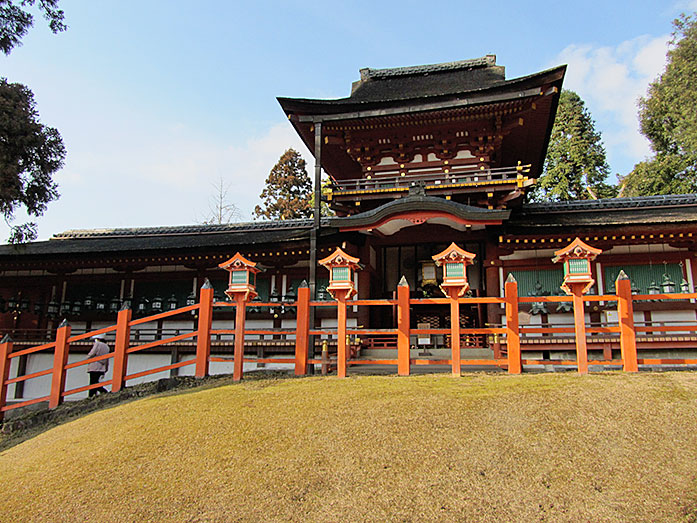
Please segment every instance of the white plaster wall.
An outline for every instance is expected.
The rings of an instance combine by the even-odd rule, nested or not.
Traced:
[[[651,321],[654,326],[665,326],[694,325],[697,321],[694,311],[651,311]],[[652,334],[671,336],[669,335],[684,334],[688,334],[692,331],[684,331],[656,332]]]
[[[322,318],[320,324],[320,329],[336,329],[338,326],[338,318]],[[347,318],[347,327],[352,328],[357,327],[357,318]],[[335,338],[335,335],[325,335],[321,335],[321,339]]]

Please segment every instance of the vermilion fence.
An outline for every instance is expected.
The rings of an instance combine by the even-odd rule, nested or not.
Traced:
[[[505,369],[510,373],[520,373],[525,365],[559,365],[576,366],[581,373],[587,372],[589,365],[620,366],[626,371],[637,371],[639,365],[697,365],[697,358],[639,358],[636,348],[661,338],[666,346],[697,349],[697,323],[676,325],[634,325],[633,303],[637,301],[695,300],[697,293],[682,294],[632,295],[629,280],[617,280],[617,295],[584,296],[579,306],[583,309],[585,303],[617,304],[617,324],[587,325],[585,321],[563,326],[519,325],[519,304],[570,302],[566,296],[518,297],[516,281],[506,281],[504,297],[442,298],[414,299],[407,285],[398,286],[395,299],[355,300],[347,302],[350,307],[390,307],[395,317],[393,328],[379,329],[346,326],[346,315],[337,313],[337,328],[310,327],[311,309],[337,308],[337,302],[311,301],[309,287],[299,287],[297,301],[283,305],[295,308],[295,328],[245,329],[244,322],[235,322],[235,329],[212,329],[213,307],[238,307],[234,303],[214,302],[212,287],[208,284],[202,286],[199,303],[147,317],[132,320],[131,309],[120,310],[115,325],[76,335],[71,335],[71,327],[65,322],[56,330],[55,341],[15,351],[9,335],[0,342],[0,421],[6,411],[46,401],[51,409],[56,407],[68,396],[109,384],[113,392],[118,391],[132,379],[193,365],[195,377],[208,376],[210,362],[234,362],[239,372],[234,376],[241,379],[243,361],[292,365],[297,375],[307,374],[309,365],[334,365],[339,376],[345,376],[352,365],[396,365],[398,375],[409,375],[413,366],[428,365],[449,365],[456,376],[466,366],[489,366]],[[244,350],[233,357],[211,356],[211,340],[223,337],[244,341],[246,336],[270,336],[279,340],[257,340],[258,345],[279,343],[291,347],[292,354],[283,357],[245,356]],[[128,360],[134,353],[188,341],[195,344],[195,358],[128,374]],[[199,313],[196,329],[141,344],[131,332],[132,327],[193,312]],[[505,325],[476,328],[461,328],[458,311],[461,305],[493,305],[505,308]],[[112,380],[66,390],[66,371],[106,359],[112,360]],[[68,364],[70,345],[103,333],[115,333],[114,351],[105,355]],[[450,357],[441,359],[412,357],[412,336],[449,336]],[[420,306],[450,306],[449,328],[412,328],[411,310]],[[50,389],[46,395],[10,404],[6,403],[8,386],[51,375]],[[53,366],[44,370],[9,378],[9,369],[14,358],[53,350]],[[522,358],[522,349],[568,347],[576,352],[574,359]],[[362,356],[352,344],[351,339],[360,338],[374,348],[390,349],[396,357],[380,358]],[[317,340],[311,344],[312,337],[330,339],[336,347],[336,355],[325,353],[319,358],[313,355]],[[607,357],[601,360],[588,360],[588,346],[592,350],[608,346],[619,348],[619,358]],[[494,356],[487,358],[461,358],[475,339],[473,346],[488,346]],[[254,303],[244,307],[279,307],[278,302]]]

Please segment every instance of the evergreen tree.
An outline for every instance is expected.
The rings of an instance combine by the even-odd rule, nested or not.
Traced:
[[[8,56],[14,47],[21,45],[21,40],[33,25],[34,19],[30,11],[25,8],[34,5],[36,0],[0,0],[0,50]],[[38,0],[38,9],[47,21],[52,32],[57,33],[67,29],[64,20],[64,12],[58,8],[58,0]]]
[[[617,193],[615,187],[606,183],[609,170],[604,147],[599,132],[595,130],[595,124],[582,99],[574,91],[562,90],[542,175],[538,180],[530,196],[533,201],[557,201],[590,199],[612,197]]]
[[[636,165],[631,173],[622,179],[623,195],[630,196],[697,192],[697,105],[697,21],[694,15],[688,16],[683,14],[673,22],[674,30],[665,70],[661,76],[650,84],[646,98],[639,99],[639,118],[641,131],[650,141],[654,156]]]
[[[57,186],[51,177],[62,167],[66,152],[61,136],[55,128],[46,127],[39,122],[33,94],[26,86],[16,83],[8,83],[6,79],[0,77],[0,212],[11,229],[10,243],[19,243],[36,238],[36,223],[29,223],[16,226],[10,225],[17,208],[23,207],[30,216],[41,216],[45,210],[47,203],[58,198]]]
[[[255,216],[270,219],[280,219],[280,220],[311,217],[313,213],[311,202],[312,194],[312,183],[306,169],[306,163],[297,151],[291,148],[286,151],[280,158],[278,162],[272,169],[266,181],[266,186],[260,196],[264,206],[257,205],[254,212]]]

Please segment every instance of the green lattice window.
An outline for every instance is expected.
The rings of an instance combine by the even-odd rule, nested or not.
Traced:
[[[615,282],[620,271],[623,270],[631,280],[632,287],[637,293],[648,294],[648,289],[652,283],[660,287],[664,280],[663,275],[667,274],[674,283],[677,289],[680,289],[680,284],[683,278],[683,274],[682,269],[679,264],[657,264],[653,265],[635,265],[613,266],[604,266],[603,271],[604,281],[604,285],[606,292],[615,292]]]
[[[560,287],[563,281],[563,269],[560,267],[555,269],[535,270],[515,270],[510,272],[518,283],[518,290],[519,296],[534,296],[536,292],[536,286],[539,281],[542,295],[559,295]]]
[[[445,272],[445,276],[449,278],[464,278],[464,263],[446,263],[445,266],[446,271]]]
[[[350,276],[350,272],[348,267],[332,267],[332,279],[335,281],[348,281]]]
[[[585,259],[568,259],[569,270],[570,274],[585,274],[590,272],[590,267],[589,260]]]
[[[235,270],[231,272],[231,276],[230,283],[233,284],[243,284],[247,283],[247,271],[243,270]]]

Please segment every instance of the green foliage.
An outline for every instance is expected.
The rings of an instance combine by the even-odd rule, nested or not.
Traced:
[[[312,183],[306,169],[306,163],[297,151],[291,148],[286,151],[280,158],[278,162],[272,169],[266,181],[266,186],[260,196],[264,206],[256,205],[254,212],[255,216],[270,219],[277,219],[282,220],[300,218],[307,218],[312,216],[312,207],[311,203],[312,191]]]
[[[574,91],[562,90],[542,176],[538,180],[531,194],[532,201],[555,201],[591,199],[616,196],[615,186],[608,185],[606,181],[609,171],[604,147],[599,132],[595,130],[595,124],[582,99]]]
[[[682,15],[673,22],[674,30],[665,70],[660,77],[650,84],[646,98],[639,99],[639,117],[641,131],[650,141],[655,157],[637,164],[632,172],[623,179],[623,194],[628,196],[694,192],[697,187],[697,95],[697,26],[694,16]]]
[[[332,181],[328,178],[324,178],[321,183],[321,194],[322,194],[320,206],[320,216],[335,216],[335,213],[327,202],[326,199],[330,192],[332,188]],[[315,195],[313,190],[310,200],[310,204],[312,209],[314,209],[315,201]]]
[[[36,0],[0,0],[0,49],[4,54],[9,55],[13,48],[21,45],[21,40],[33,25],[34,17],[25,7],[35,6]],[[38,8],[48,22],[50,28],[53,33],[57,33],[67,29],[64,19],[64,11],[58,8],[59,0],[38,0]]]
[[[63,165],[66,152],[61,136],[55,128],[47,127],[39,122],[33,94],[26,86],[16,83],[8,83],[5,78],[0,78],[0,212],[11,228],[10,243],[19,243],[34,239],[36,235],[36,223],[29,223],[17,226],[10,225],[16,210],[22,206],[30,216],[41,216],[45,210],[47,203],[58,198],[57,184],[51,178]]]

